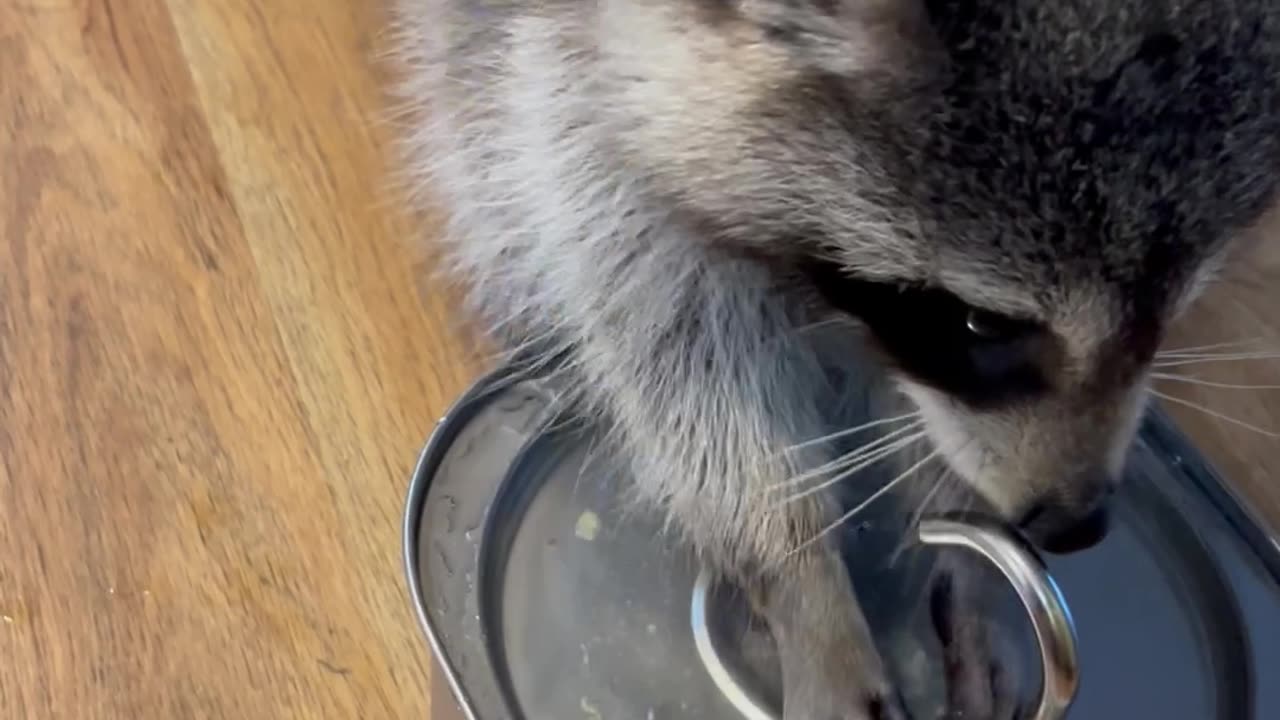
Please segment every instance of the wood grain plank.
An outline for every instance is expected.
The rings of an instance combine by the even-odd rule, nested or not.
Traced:
[[[12,550],[0,564],[0,717],[154,717],[426,717],[428,710],[426,652],[408,608],[399,562],[399,514],[408,471],[432,421],[475,371],[450,348],[442,301],[420,303],[406,242],[419,230],[382,201],[382,141],[367,122],[381,105],[371,67],[360,59],[376,17],[338,1],[307,4],[305,17],[262,17],[253,5],[132,1],[5,3],[0,11],[0,369],[0,545]]]
[[[319,458],[330,480],[325,488],[339,517],[333,525],[356,565],[378,570],[376,582],[364,583],[357,605],[367,605],[380,622],[344,633],[341,643],[346,665],[354,667],[349,680],[362,683],[361,698],[376,698],[382,707],[361,707],[361,717],[402,717],[406,695],[425,703],[423,664],[424,644],[409,614],[403,582],[384,582],[400,572],[395,536],[408,463],[424,436],[423,407],[439,410],[461,390],[471,371],[460,363],[432,361],[454,342],[440,331],[448,312],[440,294],[428,294],[427,313],[413,289],[413,258],[406,248],[416,229],[388,207],[387,164],[377,115],[383,101],[372,63],[379,17],[365,7],[344,3],[273,5],[251,2],[196,2],[176,0],[169,2],[218,146],[294,374],[310,431],[318,439]],[[330,594],[315,609],[336,612]],[[371,639],[387,645],[381,653],[370,652]],[[364,398],[362,402],[334,402],[334,398]]]

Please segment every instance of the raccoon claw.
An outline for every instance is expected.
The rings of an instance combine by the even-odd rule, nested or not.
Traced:
[[[952,690],[948,708],[940,713],[938,720],[1016,720],[1024,716],[1016,695],[1007,680],[1007,676],[999,663],[993,661],[987,666],[985,676],[981,671],[973,673],[972,677],[956,678],[949,670],[948,683],[956,686],[963,685],[963,689]]]
[[[784,720],[913,720],[907,712],[900,696],[891,690],[876,690],[856,689],[858,684],[856,677],[850,686],[833,685],[828,687],[805,683],[804,687],[791,687],[792,695],[784,701]]]
[[[993,647],[1002,644],[996,626],[976,620],[980,615],[970,609],[969,596],[958,591],[955,578],[949,574],[941,574],[936,581],[930,595],[930,612],[935,632],[942,645],[947,687],[947,706],[938,720],[1017,720],[1021,715],[1016,680]]]

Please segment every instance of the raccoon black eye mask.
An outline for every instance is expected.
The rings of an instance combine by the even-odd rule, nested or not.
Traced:
[[[1048,380],[1042,366],[1048,361],[1053,342],[1047,329],[1035,322],[974,307],[948,291],[934,287],[860,280],[849,277],[839,265],[814,261],[805,266],[805,274],[825,301],[833,308],[863,322],[890,361],[902,373],[980,409],[1034,397],[1047,390]]]

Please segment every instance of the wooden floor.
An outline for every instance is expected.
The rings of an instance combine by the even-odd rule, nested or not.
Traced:
[[[387,131],[376,63],[379,3],[344,0],[21,0],[0,3],[0,549],[0,718],[427,718],[429,659],[409,609],[400,569],[399,516],[408,472],[433,421],[476,372],[451,331],[450,300],[429,284],[411,245],[432,231],[429,220],[410,221],[387,186]],[[1245,279],[1220,291],[1176,342],[1193,345],[1262,335],[1280,347],[1280,254],[1274,243]],[[1179,407],[1185,425],[1272,518],[1280,518],[1276,441]],[[1280,428],[1280,393],[1171,385],[1170,390],[1258,425]],[[1194,367],[1222,383],[1280,383],[1280,362]]]
[[[342,0],[22,0],[0,3],[0,546],[0,717],[17,719],[428,718],[428,654],[411,613],[401,572],[399,521],[408,474],[425,434],[473,374],[448,333],[448,308],[442,294],[422,293],[410,243],[423,233],[390,200],[382,94],[374,68],[377,3]]]

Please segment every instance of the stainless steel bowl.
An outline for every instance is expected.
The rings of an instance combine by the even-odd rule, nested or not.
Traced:
[[[438,425],[417,466],[407,502],[403,535],[406,572],[420,623],[468,720],[597,718],[739,720],[752,711],[721,688],[736,688],[755,700],[760,713],[776,711],[766,641],[753,650],[723,642],[712,655],[700,650],[690,601],[698,597],[699,566],[674,543],[664,542],[660,522],[627,512],[617,504],[622,473],[593,454],[595,428],[564,415],[547,380],[501,371],[475,385]],[[1164,720],[1240,720],[1280,717],[1280,684],[1254,682],[1255,668],[1280,667],[1280,565],[1275,546],[1163,417],[1154,414],[1144,426],[1117,506],[1116,529],[1099,547],[1071,557],[1040,560],[992,527],[937,521],[922,526],[921,551],[937,545],[960,546],[987,558],[1010,582],[1010,621],[1030,627],[1032,658],[1043,672],[1037,718],[1058,717],[1065,706],[1068,720],[1113,720],[1155,716]],[[877,606],[900,605],[875,583],[854,583],[877,591],[862,598],[870,616]],[[708,627],[727,616],[720,606],[702,606]],[[916,693],[926,705],[934,692],[925,671]],[[730,678],[718,677],[715,656]]]

